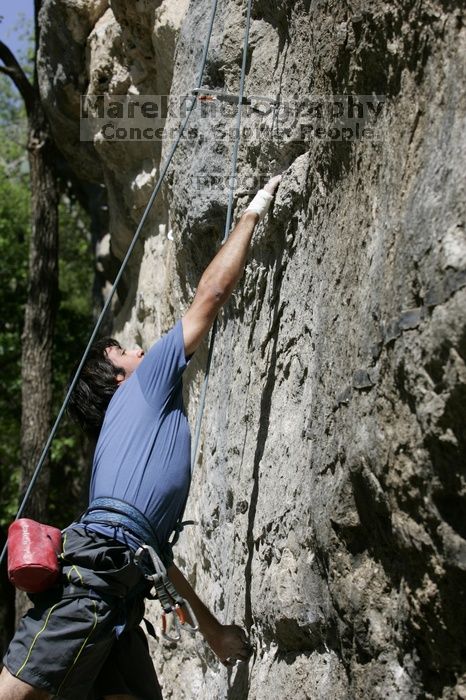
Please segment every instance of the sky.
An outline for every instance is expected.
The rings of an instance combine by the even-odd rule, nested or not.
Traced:
[[[33,0],[0,0],[0,16],[2,20],[0,24],[0,39],[16,54],[22,50],[25,46],[24,41],[21,41],[20,36],[24,31],[24,17],[28,18],[32,27],[33,10],[34,4]],[[23,25],[18,27],[18,24]]]

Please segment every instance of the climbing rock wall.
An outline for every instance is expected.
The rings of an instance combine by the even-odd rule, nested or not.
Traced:
[[[244,279],[220,318],[201,441],[188,512],[199,524],[181,537],[177,560],[221,620],[246,625],[256,648],[251,662],[227,671],[198,638],[175,648],[152,647],[166,698],[185,700],[294,698],[298,700],[465,698],[464,653],[466,553],[465,502],[466,430],[466,184],[466,32],[461,2],[326,2],[254,0],[245,93],[279,97],[283,106],[272,112],[263,100],[257,110],[244,108],[234,213],[237,217],[261,179],[287,168],[272,211],[256,233]],[[121,258],[170,144],[168,134],[181,123],[179,109],[171,109],[163,143],[80,143],[76,96],[87,91],[151,94],[170,88],[173,96],[188,94],[195,84],[211,3],[114,1],[110,4],[46,0],[42,14],[41,85],[61,147],[73,163],[107,186],[110,208],[110,236],[114,255]],[[191,131],[179,147],[160,201],[145,230],[114,323],[119,339],[148,346],[187,309],[200,275],[223,234],[235,110],[226,105],[202,103],[191,116]],[[220,0],[203,84],[232,93],[238,92],[245,13],[240,0]],[[324,109],[322,136],[304,137],[299,122],[309,105],[292,110],[307,94],[335,107],[341,95],[373,96],[373,134],[351,140],[337,140],[324,121],[339,126],[340,111]],[[186,374],[186,400],[193,425],[206,351],[200,349]],[[74,50],[57,52],[57,35]]]

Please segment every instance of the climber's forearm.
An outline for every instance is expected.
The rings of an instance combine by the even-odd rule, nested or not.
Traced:
[[[253,651],[246,633],[239,625],[222,625],[213,615],[198,597],[194,590],[177,567],[173,564],[167,571],[179,594],[183,596],[190,604],[193,611],[196,616],[200,631],[211,648],[225,666],[231,666],[238,660],[247,661]]]
[[[206,269],[201,278],[192,304],[182,318],[183,338],[186,357],[191,356],[199,346],[209,331],[219,310],[227,301],[243,273],[252,236],[256,225],[266,214],[280,180],[282,176],[276,176],[265,185],[264,189],[259,191],[251,202],[222,247]]]
[[[168,568],[167,573],[170,579],[174,585],[178,593],[189,602],[196,617],[198,622],[200,631],[208,642],[215,638],[222,626],[197,595],[192,587],[178,568],[174,564]]]
[[[199,283],[198,290],[209,289],[218,299],[219,303],[223,304],[230,296],[243,273],[252,236],[256,225],[259,220],[258,214],[251,212],[245,212],[241,217],[226,241],[208,266],[203,274]]]
[[[192,304],[182,319],[184,345],[186,357],[192,355],[200,344],[210,329],[219,310],[226,302],[232,293],[243,272],[252,235],[259,216],[253,212],[245,212],[224,244],[202,275]]]
[[[204,290],[216,300],[214,306],[218,304],[222,305],[230,296],[243,273],[249,247],[256,224],[266,215],[282,176],[278,175],[273,178],[258,192],[250,203],[237,224],[220,250],[205,271],[199,284],[198,290],[201,296]]]

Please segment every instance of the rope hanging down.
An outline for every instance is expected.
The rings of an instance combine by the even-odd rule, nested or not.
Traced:
[[[28,487],[14,520],[21,517],[37,480],[71,396],[92,345],[96,337],[109,306],[143,227],[161,187],[171,162],[179,144],[197,100],[196,96],[187,105],[187,112],[167,157],[160,171],[159,177],[139,223],[133,238],[91,335],[56,419],[39,459]],[[197,86],[198,90],[202,87],[203,77],[217,8],[218,0],[212,0],[211,12],[207,35],[203,50]],[[7,549],[6,542],[0,556],[0,566],[2,565]]]
[[[235,143],[232,155],[231,165],[229,195],[227,213],[223,238],[221,242],[223,244],[228,237],[232,220],[233,202],[235,186],[238,155],[240,139],[240,133],[242,110],[242,106],[244,102],[244,90],[248,47],[251,15],[252,0],[248,0],[245,32],[243,45],[242,62],[239,93],[237,103],[238,109],[235,132]],[[191,454],[191,475],[192,475],[196,461],[201,429],[202,419],[205,407],[205,402],[215,341],[217,330],[217,317],[212,328],[205,374],[201,392],[198,412],[196,420],[194,436]]]

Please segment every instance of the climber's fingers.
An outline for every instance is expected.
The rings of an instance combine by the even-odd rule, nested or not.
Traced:
[[[263,189],[269,193],[269,194],[274,195],[278,187],[283,176],[283,174],[279,174],[271,178],[265,185]]]

